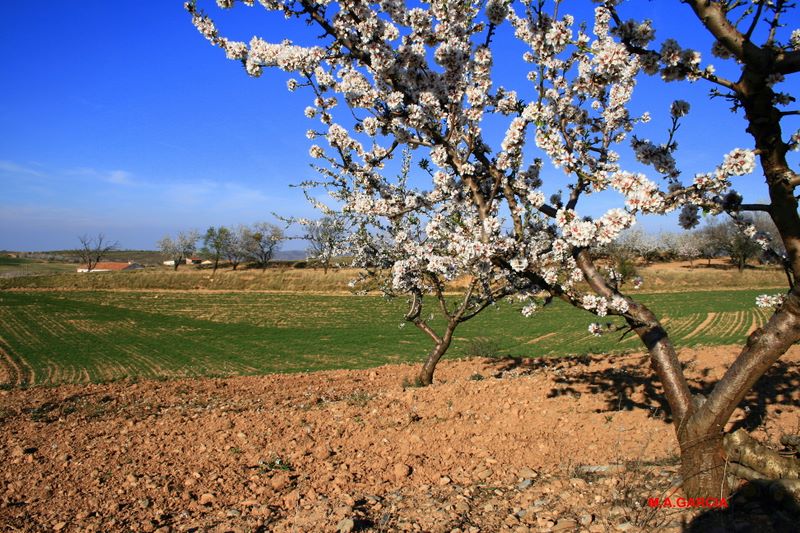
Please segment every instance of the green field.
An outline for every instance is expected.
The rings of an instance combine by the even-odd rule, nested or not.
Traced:
[[[75,264],[49,262],[40,260],[16,257],[0,254],[0,278],[9,277],[21,277],[40,276],[46,274],[71,273],[75,272],[76,268]]]
[[[371,297],[295,294],[105,291],[0,291],[0,348],[6,369],[6,381],[18,384],[47,384],[111,380],[129,377],[151,378],[181,376],[250,374],[307,371],[336,368],[361,368],[396,362],[419,361],[430,348],[430,340],[410,324],[402,325],[403,302]],[[500,303],[459,328],[449,357],[459,357],[470,351],[471,340],[479,337],[493,340],[502,355],[529,357],[639,350],[642,344],[631,336],[618,343],[619,335],[594,338],[586,330],[593,317],[558,301],[529,319],[521,316],[516,305]],[[656,310],[679,346],[740,343],[750,329],[766,320],[768,314],[754,306],[754,298],[761,290],[639,295],[642,301]]]

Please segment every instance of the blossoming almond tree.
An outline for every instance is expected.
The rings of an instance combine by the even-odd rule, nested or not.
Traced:
[[[362,269],[365,274],[352,283],[361,291],[377,288],[386,298],[407,297],[408,310],[404,318],[428,336],[434,344],[419,372],[416,382],[420,385],[431,385],[438,363],[450,347],[457,327],[508,295],[522,292],[523,286],[512,287],[503,272],[478,254],[464,254],[462,248],[471,244],[472,227],[462,222],[462,210],[451,212],[452,205],[444,202],[414,200],[421,197],[420,192],[408,184],[412,158],[409,150],[403,150],[401,172],[394,181],[384,179],[383,191],[373,199],[372,191],[355,176],[349,173],[347,163],[323,155],[330,167],[315,167],[326,180],[302,182],[307,198],[328,217],[344,221],[354,230],[339,238],[333,253],[352,257],[351,266]],[[333,189],[333,197],[344,202],[339,210],[316,199],[312,193],[319,187]],[[409,203],[415,207],[389,210],[363,206],[382,201]],[[437,311],[444,321],[444,327],[438,331],[432,322]],[[425,313],[426,295],[433,299],[434,312]],[[307,228],[313,228],[316,221],[292,220]],[[429,169],[429,163],[423,162],[423,167]]]
[[[227,40],[193,2],[186,5],[198,30],[231,59],[241,61],[250,75],[259,76],[267,66],[296,73],[288,88],[307,88],[314,98],[305,115],[321,122],[308,136],[324,138],[327,147],[313,146],[310,154],[330,164],[328,188],[345,210],[385,221],[413,213],[425,236],[446,242],[444,261],[424,246],[408,247],[406,258],[394,262],[393,275],[397,288],[422,288],[413,266],[425,262],[431,270],[453,268],[504,283],[523,299],[546,293],[599,316],[616,315],[644,342],[669,404],[682,454],[684,489],[689,496],[725,495],[730,489],[724,474],[723,432],[729,417],[756,380],[800,337],[800,295],[792,277],[800,263],[800,222],[794,190],[800,180],[789,168],[784,153],[798,140],[784,141],[779,127],[783,115],[770,84],[800,67],[794,33],[791,44],[776,41],[777,23],[762,48],[750,43],[751,30],[740,31],[725,18],[733,2],[687,1],[713,37],[743,64],[742,81],[727,83],[701,64],[699,54],[666,40],[658,52],[648,50],[655,37],[652,22],[622,22],[611,0],[596,7],[593,25],[577,24],[573,16],[561,13],[561,2],[492,0],[481,2],[437,0],[410,9],[400,0],[332,2],[261,0],[262,6],[318,27],[324,46],[299,46],[287,41],[272,44],[256,36],[248,43]],[[790,292],[774,301],[779,306],[768,323],[749,338],[741,354],[707,398],[693,397],[667,332],[652,311],[621,291],[620,276],[597,268],[591,250],[612,241],[642,213],[663,214],[680,208],[682,224],[689,227],[698,220],[698,209],[737,212],[752,207],[730,190],[731,177],[753,173],[758,157],[770,188],[771,203],[764,206],[780,229],[786,250]],[[630,134],[650,115],[634,116],[629,109],[637,76],[660,72],[665,79],[707,79],[724,85],[745,110],[757,150],[737,148],[722,157],[719,166],[685,184],[674,157],[676,131],[689,106],[680,101],[673,102],[667,143],[658,145]],[[509,31],[526,49],[520,64],[528,70],[528,84],[515,91],[493,83],[494,41],[498,31]],[[401,146],[421,156],[432,180],[424,188],[396,187],[382,172]],[[529,153],[542,153],[568,177],[566,192],[546,198],[542,190],[542,162]],[[621,205],[593,219],[578,212],[596,193],[610,189],[619,192]],[[654,167],[656,179],[623,168],[619,153],[630,145],[640,161]],[[756,2],[755,22],[772,9],[776,21],[784,3]],[[484,125],[505,122],[505,135],[495,146]],[[600,335],[607,327],[594,322],[589,330]],[[233,0],[219,0],[220,7],[233,7]],[[392,238],[404,241],[399,227]]]

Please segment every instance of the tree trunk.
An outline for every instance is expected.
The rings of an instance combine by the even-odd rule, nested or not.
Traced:
[[[216,256],[215,259],[212,274],[213,275],[215,274],[218,268],[219,260],[219,256]]]
[[[690,420],[686,425],[686,429],[679,432],[678,438],[681,451],[681,465],[682,489],[687,498],[715,498],[728,497],[731,492],[726,480],[726,462],[722,433],[696,431]]]
[[[175,260],[174,263],[173,267],[173,271],[177,271],[179,266],[179,260]]]
[[[447,351],[451,343],[453,334],[458,322],[450,322],[441,340],[430,353],[427,358],[420,371],[418,379],[420,385],[426,386],[432,384],[435,369],[440,359]]]

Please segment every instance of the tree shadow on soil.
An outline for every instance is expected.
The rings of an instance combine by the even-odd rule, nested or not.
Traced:
[[[777,493],[774,485],[764,482],[753,481],[745,484],[730,498],[728,508],[723,510],[710,509],[698,515],[688,523],[683,525],[683,533],[723,533],[732,531],[742,532],[777,533],[798,531],[798,523],[800,523],[800,505],[787,493]]]
[[[640,356],[624,356],[618,359],[608,359],[611,364],[618,361],[613,367],[596,370],[589,368],[593,359],[589,355],[571,358],[540,359],[507,358],[490,364],[495,368],[495,375],[500,376],[510,371],[529,371],[544,370],[551,374],[556,384],[548,394],[550,398],[565,395],[577,397],[583,394],[602,395],[605,399],[607,408],[597,410],[601,412],[641,409],[649,411],[653,416],[660,416],[665,423],[672,423],[670,410],[661,386],[649,366],[649,358]],[[750,431],[762,424],[767,413],[767,405],[800,408],[800,365],[793,362],[778,361],[756,384],[740,405],[746,416],[734,423],[731,431],[743,428]],[[688,380],[692,394],[709,394],[717,380],[709,379],[710,369],[704,369],[699,373],[702,377]],[[782,407],[778,407],[775,412],[780,413]]]

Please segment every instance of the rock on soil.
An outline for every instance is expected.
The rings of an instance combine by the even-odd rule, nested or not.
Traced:
[[[648,509],[647,498],[672,494],[677,480],[677,441],[644,356],[634,355],[563,360],[466,360],[441,363],[434,386],[404,389],[401,384],[417,370],[400,364],[368,370],[237,378],[125,383],[0,391],[0,530],[117,531],[426,531],[435,532],[521,531],[641,531],[658,527],[676,531],[694,515],[686,511]],[[799,426],[797,386],[800,353],[796,346],[764,384],[761,397],[751,396],[733,422],[756,425],[755,437],[776,439]],[[695,386],[718,378],[737,350],[722,347],[681,352]],[[487,379],[470,380],[478,372]]]

